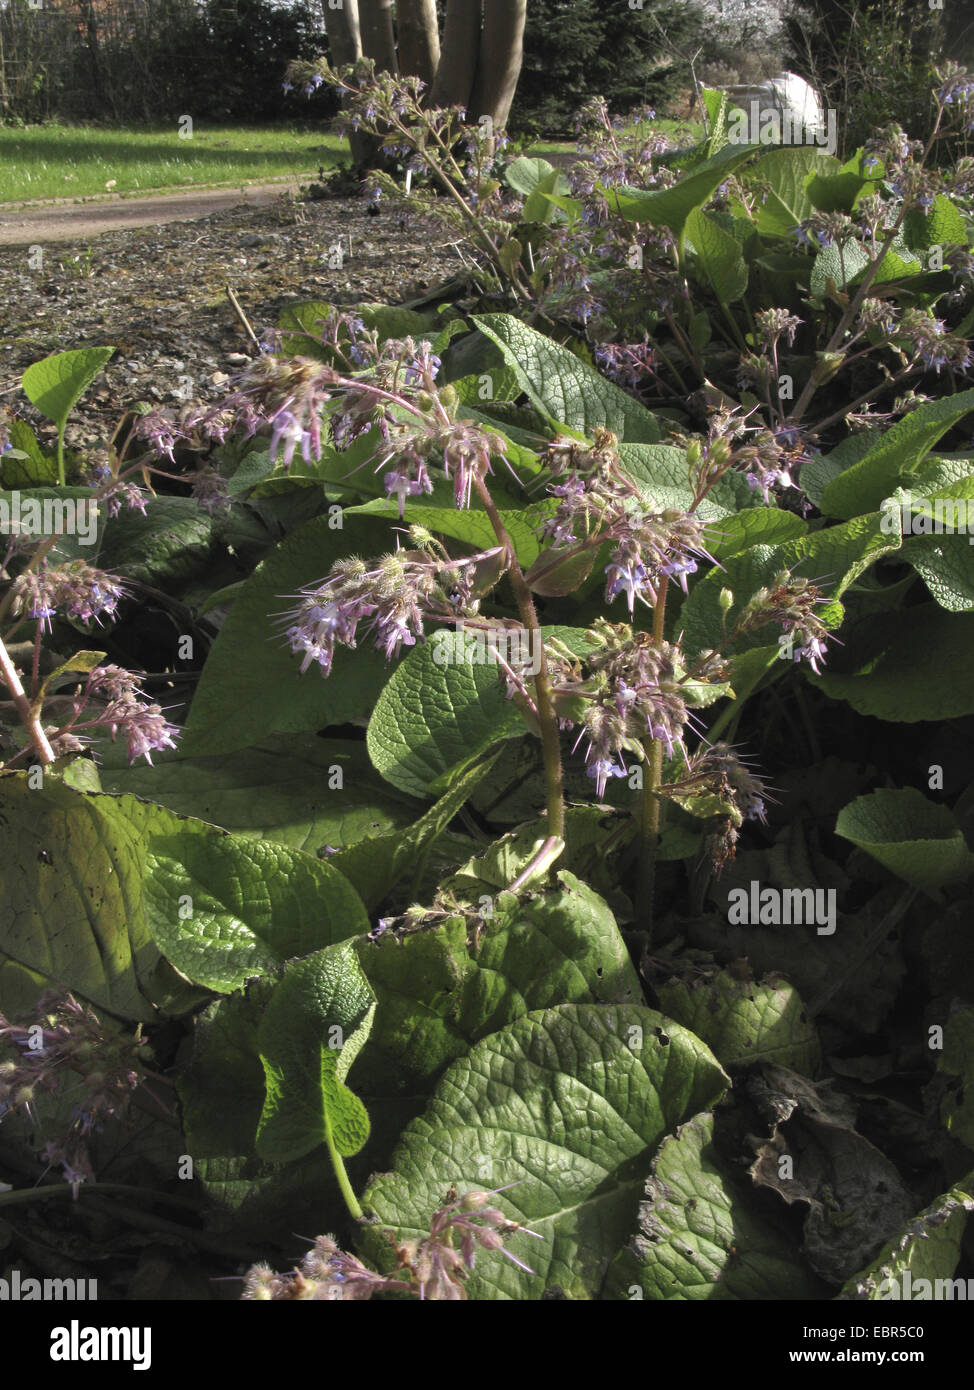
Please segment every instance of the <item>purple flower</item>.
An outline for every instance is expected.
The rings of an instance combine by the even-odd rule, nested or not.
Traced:
[[[586,771],[588,776],[596,780],[596,790],[599,797],[604,796],[607,781],[609,777],[628,777],[628,770],[623,766],[616,764],[613,758],[596,758],[595,760],[587,764]]]
[[[824,640],[816,636],[810,636],[804,646],[796,649],[796,658],[807,660],[813,671],[817,674],[821,674],[818,662],[827,658],[827,648]]]
[[[282,442],[284,446],[283,461],[285,468],[290,468],[296,448],[300,444],[305,463],[310,465],[312,461],[312,436],[310,431],[304,428],[295,415],[289,410],[281,408],[273,418],[274,426],[269,448],[271,459],[275,461]]]
[[[388,497],[397,496],[399,504],[399,519],[404,520],[405,497],[410,496],[415,496],[424,492],[431,493],[433,489],[433,484],[423,468],[422,476],[414,479],[404,472],[397,470],[387,472],[384,477],[384,484]]]
[[[623,591],[627,597],[630,614],[634,613],[634,604],[636,593],[647,587],[648,573],[642,564],[626,564],[610,563],[606,568],[607,581],[606,600],[610,601]]]

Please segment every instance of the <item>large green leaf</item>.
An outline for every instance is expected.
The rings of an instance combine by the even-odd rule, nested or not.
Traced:
[[[376,1002],[349,942],[321,951],[289,967],[265,1010],[259,1028],[259,1046],[267,1093],[257,1133],[258,1156],[275,1162],[298,1159],[324,1142],[345,1157],[357,1153],[369,1138],[369,1120],[364,1105],[344,1083],[351,1066],[369,1035]]]
[[[875,614],[849,630],[844,640],[845,646],[820,676],[810,675],[809,679],[832,698],[846,700],[861,713],[892,722],[936,721],[974,713],[974,614],[950,614],[932,602],[892,613]]]
[[[810,274],[810,295],[813,302],[822,302],[831,280],[839,291],[844,290],[856,276],[870,264],[871,256],[859,242],[849,241],[840,246],[836,243],[818,250]]]
[[[671,508],[687,510],[695,500],[685,448],[662,444],[622,444],[619,451],[623,469],[640,490],[648,507],[660,510]],[[741,508],[747,509],[760,505],[760,497],[748,484],[743,474],[732,470],[725,474],[697,507],[695,514],[702,520],[722,520],[732,516]]]
[[[542,1238],[512,1238],[512,1252],[535,1272],[527,1274],[496,1253],[480,1252],[467,1288],[471,1298],[534,1300],[556,1285],[574,1299],[596,1296],[606,1263],[631,1231],[648,1163],[660,1140],[684,1119],[713,1104],[726,1088],[727,1078],[707,1048],[690,1033],[646,1007],[570,1004],[529,1014],[478,1043],[443,1075],[423,1115],[407,1126],[393,1160],[393,1172],[377,1178],[362,1200],[379,1219],[379,1226],[363,1229],[362,1242],[368,1256],[388,1267],[390,1248],[379,1232],[389,1227],[398,1241],[429,1235],[429,1217],[455,1185],[457,1192],[516,1184],[497,1198],[504,1210]]]
[[[862,1301],[953,1299],[966,1299],[969,1281],[951,1282],[958,1264],[968,1214],[974,1210],[972,1174],[938,1198],[910,1221],[899,1235],[887,1243],[871,1264],[848,1281],[838,1298]]]
[[[67,351],[54,354],[31,366],[23,373],[22,384],[24,392],[41,413],[56,424],[62,433],[70,411],[87,388],[103,369],[115,351],[115,347],[101,347]]]
[[[458,541],[477,551],[497,547],[497,538],[487,514],[480,510],[434,507],[405,503],[403,520],[406,525],[419,524],[438,534]],[[528,568],[537,557],[541,549],[539,530],[553,510],[552,502],[542,501],[522,510],[500,512],[501,519],[514,547],[518,561],[523,568]],[[345,509],[345,515],[361,515],[384,516],[395,522],[399,522],[399,509],[396,501],[377,499],[368,503]]]
[[[771,583],[782,569],[815,582],[824,595],[839,599],[851,583],[883,554],[898,548],[900,538],[884,533],[878,512],[837,526],[803,535],[775,546],[755,545],[722,561],[723,568],[710,573],[695,586],[680,612],[688,652],[717,647],[724,636],[725,614],[721,606],[721,591],[730,590],[734,600],[726,616],[726,627],[729,632],[741,610],[757,590]],[[756,629],[739,640],[742,649],[767,645],[778,636],[771,624]]]
[[[321,301],[312,301],[287,306],[281,313],[279,325],[286,335],[282,338],[281,351],[286,355],[296,355],[316,358],[332,364],[335,355],[321,344],[321,323],[329,317],[335,306]],[[416,338],[431,337],[438,326],[436,315],[430,311],[419,312],[401,307],[382,304],[361,304],[353,307],[341,306],[341,312],[351,313],[361,318],[366,328],[378,330],[380,342],[390,338],[400,339],[409,336]]]
[[[696,263],[704,279],[709,282],[719,300],[724,303],[732,303],[744,295],[748,282],[748,270],[737,239],[724,230],[711,216],[697,208],[690,213],[686,222],[686,234],[692,244]]]
[[[360,898],[345,877],[330,864],[279,844],[251,840],[229,834],[204,840],[190,832],[152,837],[145,865],[145,913],[153,937],[168,960],[187,978],[216,992],[228,993],[295,956],[303,956],[368,930],[369,920]]]
[[[614,432],[622,442],[655,443],[659,438],[659,429],[653,416],[639,403],[559,344],[510,315],[487,314],[475,316],[474,321],[483,333],[499,346],[531,403],[555,424],[561,424],[590,436],[594,429],[601,426]]]
[[[757,212],[756,225],[759,233],[792,238],[798,225],[810,217],[815,208],[806,188],[810,175],[831,173],[840,167],[838,160],[818,149],[806,146],[773,149],[763,154],[742,177],[744,182],[756,186],[763,186],[762,202]]]
[[[629,1003],[641,999],[640,983],[612,914],[603,900],[570,873],[561,872],[556,887],[522,898],[494,889],[470,897],[476,912],[443,920],[438,916],[395,939],[388,935],[356,942],[360,963],[379,1001],[375,1024],[359,1064],[360,1086],[368,1094],[426,1094],[447,1064],[464,1055],[471,1045],[531,1011],[566,1003]]]
[[[951,810],[930,800],[913,786],[900,789],[881,789],[853,801],[842,810],[836,823],[836,833],[851,841],[904,881],[921,889],[934,890],[969,877],[974,871],[974,857]]]
[[[903,557],[912,564],[927,586],[931,595],[940,606],[951,612],[974,612],[974,549],[971,545],[972,536],[964,533],[905,536],[902,548]]]
[[[670,188],[646,192],[611,189],[605,190],[611,208],[628,221],[667,227],[679,237],[693,209],[701,208],[724,180],[755,153],[759,147],[730,144],[698,165]]]
[[[901,482],[908,485],[910,478],[939,439],[974,409],[974,388],[925,403],[899,421],[886,433],[877,437],[872,447],[859,459],[828,483],[822,495],[822,507],[828,515],[848,518],[877,509]]]
[[[427,796],[449,775],[457,775],[496,742],[524,734],[525,722],[516,704],[506,698],[501,669],[485,647],[477,661],[471,659],[466,646],[479,634],[462,634],[443,629],[433,640],[412,650],[389,679],[376,704],[368,727],[367,746],[375,767],[394,786],[410,795]]]
[[[798,992],[786,980],[772,975],[760,982],[743,981],[724,971],[711,978],[686,982],[678,978],[656,986],[661,1009],[704,1040],[724,1067],[738,1067],[772,1061],[812,1075],[821,1056],[814,1025],[808,1018]]]
[[[213,842],[221,833],[203,822],[182,820],[171,812],[129,796],[118,798],[76,791],[46,775],[43,787],[32,785],[33,773],[13,773],[0,777],[0,994],[6,1011],[32,1006],[45,987],[63,986],[126,1019],[151,1019],[155,1002],[164,1005],[174,994],[176,976],[162,961],[146,924],[143,908],[143,878],[148,839],[152,833],[184,833]]]
[[[957,245],[966,248],[968,244],[968,237],[963,217],[951,198],[941,193],[937,193],[929,210],[925,212],[917,206],[911,207],[904,219],[904,236],[910,246],[919,249]]]
[[[211,516],[202,510],[193,498],[159,496],[147,499],[145,515],[128,508],[106,521],[98,563],[121,575],[169,591],[205,572],[215,557],[217,546],[232,547],[241,574],[243,565],[255,563],[271,544],[273,537],[257,516],[246,509],[236,508],[226,517]]]
[[[638,1232],[610,1267],[604,1297],[669,1301],[728,1301],[821,1299],[826,1287],[808,1270],[787,1227],[776,1224],[735,1181],[713,1145],[714,1115],[701,1113],[664,1140],[646,1186],[646,1199],[639,1207]]]
[[[545,158],[520,156],[508,164],[504,172],[506,184],[525,197],[529,196],[548,175],[554,172],[554,167]]]
[[[793,513],[771,507],[758,507],[738,512],[709,525],[705,531],[708,552],[721,562],[756,545],[774,546],[806,534],[807,524]]]
[[[335,560],[350,553],[370,557],[395,548],[389,526],[371,518],[349,517],[340,530],[331,528],[330,518],[321,517],[301,527],[271,552],[246,581],[205,664],[181,744],[183,755],[195,757],[222,754],[260,741],[269,733],[303,732],[356,719],[375,702],[387,675],[383,657],[364,642],[358,650],[337,649],[330,677],[324,680],[316,667],[301,676],[299,659],[291,655],[275,617],[296,604],[294,596],[302,586],[320,581]]]
[[[413,824],[423,807],[389,786],[374,770],[363,742],[328,740],[306,735],[262,739],[260,746],[210,758],[187,759],[171,756],[156,759],[153,766],[107,766],[112,744],[102,750],[101,789],[115,794],[130,793],[150,799],[180,814],[194,816],[243,836],[271,841],[320,856]]]
[[[403,877],[411,873],[414,880],[426,861],[429,852],[446,830],[450,822],[489,773],[500,752],[489,756],[461,775],[450,779],[449,787],[436,803],[404,828],[393,830],[350,846],[335,856],[334,864],[356,888],[369,910],[377,906]]]

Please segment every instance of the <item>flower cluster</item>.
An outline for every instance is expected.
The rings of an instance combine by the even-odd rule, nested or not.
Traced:
[[[586,739],[586,774],[595,780],[598,795],[603,797],[608,780],[629,775],[623,756],[626,751],[642,760],[644,742],[650,738],[662,742],[669,758],[677,751],[684,755],[683,736],[690,719],[685,699],[686,677],[679,648],[669,642],[655,643],[648,633],[600,619],[586,635],[596,646],[584,659],[590,674],[585,678],[577,664],[552,651],[554,702],[564,727],[581,726],[575,747]],[[709,653],[694,673],[694,679],[709,682],[726,678],[724,662]]]
[[[911,367],[918,366],[934,371],[939,375],[943,367],[964,370],[972,364],[972,357],[968,340],[949,331],[945,322],[922,308],[909,308],[904,311],[896,327],[894,340]]]
[[[655,378],[656,353],[646,337],[642,343],[603,343],[596,346],[594,353],[596,362],[607,377],[626,389],[635,392],[648,381]]]
[[[368,563],[356,557],[337,561],[325,579],[300,591],[298,606],[280,616],[293,654],[302,655],[302,674],[316,661],[325,677],[330,674],[336,643],[355,648],[358,623],[369,618],[368,630],[388,661],[397,655],[403,645],[410,646],[423,639],[424,618],[452,619],[470,608],[475,563],[484,555],[444,562],[415,551],[398,551]]]
[[[56,732],[55,737],[77,739],[78,733],[107,727],[113,742],[120,731],[125,737],[130,762],[143,755],[151,766],[151,751],[175,747],[175,737],[180,730],[168,721],[159,705],[148,700],[137,676],[114,664],[95,668],[89,673],[84,690],[75,703],[76,715],[68,724]]]
[[[48,1165],[60,1164],[64,1177],[74,1190],[94,1176],[87,1144],[88,1136],[101,1130],[102,1121],[123,1115],[132,1092],[143,1082],[138,1055],[145,1042],[137,1032],[134,1038],[108,1034],[90,1008],[78,1002],[70,993],[52,991],[43,995],[36,1006],[34,1023],[16,1026],[0,1014],[0,1040],[19,1049],[18,1060],[0,1063],[0,1118],[19,1109],[36,1125],[40,1122],[36,1109],[41,1096],[59,1094],[62,1081],[70,1076],[72,1096],[77,1097],[68,1131],[47,1144],[41,1156]]]
[[[755,775],[733,748],[724,741],[701,747],[688,759],[685,772],[676,780],[670,782],[661,789],[662,794],[684,806],[699,818],[710,820],[710,828],[704,839],[704,853],[710,857],[714,871],[719,874],[726,863],[734,859],[741,826],[746,820],[757,820],[766,825],[766,802],[768,794],[762,779]]]
[[[686,593],[687,576],[698,569],[696,556],[710,559],[703,543],[701,525],[694,516],[676,509],[648,510],[638,489],[620,468],[616,437],[606,429],[595,428],[591,447],[557,438],[548,449],[544,460],[557,481],[549,484],[548,493],[559,499],[556,509],[540,529],[556,550],[592,548],[610,540],[615,543],[606,568],[606,601],[624,594],[631,614],[637,597],[646,604],[655,605],[662,579],[675,578]],[[544,551],[527,576],[529,583],[536,581],[553,562]]]
[[[795,660],[807,660],[815,674],[820,674],[819,662],[827,656],[828,630],[814,611],[815,606],[825,601],[821,591],[810,581],[782,570],[771,584],[756,591],[742,610],[736,628],[736,634],[742,634],[770,623],[777,624],[790,640],[789,645]]]
[[[732,746],[723,741],[699,748],[689,760],[686,774],[666,789],[669,794],[680,796],[690,789],[697,795],[707,793],[733,807],[742,821],[757,820],[766,825],[766,801],[768,794],[763,780],[754,774]]]
[[[122,583],[106,572],[78,560],[63,565],[50,567],[43,565],[37,570],[25,570],[13,580],[11,613],[16,617],[22,615],[40,622],[43,631],[51,632],[51,620],[60,609],[68,619],[85,624],[98,623],[103,617],[114,617],[119,601],[125,593]]]
[[[367,1268],[358,1258],[341,1250],[330,1236],[319,1237],[298,1268],[285,1275],[275,1274],[267,1265],[254,1265],[245,1277],[244,1299],[258,1301],[321,1300],[362,1301],[378,1293],[408,1293],[424,1301],[461,1301],[466,1299],[465,1280],[474,1267],[477,1250],[498,1251],[527,1274],[534,1272],[504,1246],[504,1239],[519,1232],[540,1239],[538,1234],[507,1218],[499,1208],[489,1204],[490,1198],[503,1187],[490,1192],[471,1191],[458,1198],[454,1189],[447,1195],[447,1203],[431,1215],[429,1236],[393,1245],[399,1270],[407,1277],[385,1276]]]

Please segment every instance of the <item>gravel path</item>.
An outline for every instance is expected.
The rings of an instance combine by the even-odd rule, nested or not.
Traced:
[[[82,203],[60,200],[12,208],[0,206],[0,245],[25,246],[55,242],[73,242],[109,231],[195,219],[236,205],[263,206],[271,205],[289,187],[296,195],[299,185],[295,177],[272,182],[220,188],[187,190],[136,198],[116,196],[86,200]]]
[[[222,206],[203,217],[121,229],[81,238],[75,222],[71,241],[0,246],[0,405],[14,406],[49,441],[55,428],[42,421],[19,389],[20,373],[33,362],[58,350],[112,344],[118,350],[75,411],[66,438],[70,447],[91,446],[108,439],[125,410],[138,400],[173,409],[220,398],[228,380],[255,352],[227,299],[226,286],[231,285],[256,332],[276,325],[286,304],[314,300],[345,305],[375,302],[400,303],[424,294],[463,270],[454,244],[436,228],[386,209],[371,217],[362,198],[301,202],[278,184],[269,202],[233,194],[234,206]],[[343,263],[338,268],[334,248],[341,246]]]

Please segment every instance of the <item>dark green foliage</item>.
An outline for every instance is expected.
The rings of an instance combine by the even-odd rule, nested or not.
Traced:
[[[572,135],[574,114],[585,100],[596,95],[604,96],[615,114],[646,105],[660,105],[679,91],[693,86],[689,69],[666,44],[655,19],[658,15],[670,39],[685,52],[694,53],[706,24],[701,12],[692,6],[678,12],[654,0],[647,0],[643,10],[631,10],[624,4],[607,4],[602,0],[535,0],[528,6],[522,73],[511,121],[515,129],[532,129],[548,135]]]

